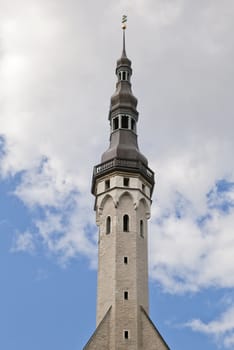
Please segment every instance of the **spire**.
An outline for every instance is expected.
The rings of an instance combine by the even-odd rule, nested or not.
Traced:
[[[131,71],[131,62],[127,57],[126,51],[125,36],[125,32],[127,27],[126,22],[127,24],[127,17],[128,16],[124,15],[122,17],[122,23],[123,37],[123,41],[122,45],[123,45],[122,49],[122,53],[121,57],[117,62],[117,66],[116,71],[119,67],[123,66],[127,67],[127,65],[130,71]],[[132,72],[130,72],[131,75]]]
[[[125,14],[122,18],[123,41],[122,45],[122,53],[121,57],[117,60],[116,71],[117,80],[116,89],[115,93],[112,95],[111,100],[110,110],[109,117],[110,121],[117,113],[124,113],[131,114],[137,123],[138,118],[137,105],[137,99],[133,94],[131,88],[131,74],[132,76],[131,60],[127,57],[126,52],[125,34],[126,28],[127,17]]]
[[[123,38],[123,48],[121,57],[117,60],[116,73],[117,78],[116,89],[111,98],[109,117],[111,129],[110,141],[110,145],[107,151],[102,156],[102,162],[106,162],[112,159],[118,159],[139,161],[142,164],[147,165],[147,160],[139,150],[137,140],[137,123],[138,119],[137,102],[137,98],[133,95],[131,87],[131,77],[132,73],[131,62],[126,54],[125,41],[125,35],[127,16],[123,16],[122,20]]]
[[[109,111],[110,133],[110,143],[108,148],[102,155],[101,160],[101,164],[95,167],[92,186],[92,191],[95,191],[95,182],[97,178],[101,176],[106,172],[112,172],[119,169],[127,172],[131,171],[139,173],[154,186],[154,174],[148,167],[148,160],[139,150],[137,138],[137,125],[138,119],[137,102],[137,98],[133,95],[131,85],[131,78],[132,74],[131,61],[126,54],[125,35],[127,16],[124,15],[122,19],[122,27],[123,33],[122,40],[122,53],[120,58],[118,59],[115,72],[117,77],[116,88],[114,93],[111,98]]]

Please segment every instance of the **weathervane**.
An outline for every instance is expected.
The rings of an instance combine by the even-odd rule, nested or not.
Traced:
[[[126,27],[127,17],[128,16],[124,15],[122,17],[122,29],[125,30],[127,26]]]

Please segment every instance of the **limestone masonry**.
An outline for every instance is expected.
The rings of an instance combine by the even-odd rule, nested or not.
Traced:
[[[150,217],[151,200],[154,184],[154,173],[148,166],[147,158],[139,151],[137,140],[137,123],[138,119],[137,100],[132,93],[131,86],[131,77],[132,73],[131,62],[127,57],[125,49],[125,26],[123,26],[123,50],[121,58],[117,62],[116,73],[117,79],[116,90],[111,100],[109,119],[111,129],[110,136],[110,145],[108,149],[102,156],[100,164],[94,167],[92,189],[95,199],[96,222],[99,228],[98,253],[97,323],[96,330],[84,348],[84,350],[164,350],[169,348],[148,316],[149,309],[148,302],[148,262],[147,241],[148,235],[147,222]]]

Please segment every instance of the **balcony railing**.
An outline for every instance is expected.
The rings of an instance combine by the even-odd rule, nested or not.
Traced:
[[[125,171],[131,171],[139,172],[147,178],[152,184],[154,181],[154,172],[151,170],[140,161],[134,160],[130,160],[118,159],[116,158],[111,160],[104,163],[98,165],[94,167],[94,177],[97,177],[110,171],[115,168]]]

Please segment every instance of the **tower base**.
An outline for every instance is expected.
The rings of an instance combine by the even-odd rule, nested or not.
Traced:
[[[141,333],[139,337],[139,345],[133,345],[130,339],[126,340],[126,344],[122,346],[118,344],[114,345],[114,341],[110,338],[113,336],[113,332],[111,332],[111,306],[86,345],[82,350],[170,350],[168,346],[155,326],[144,309],[140,306],[140,311]]]

